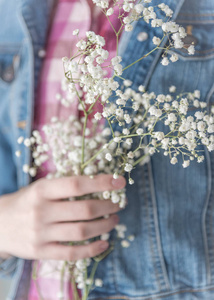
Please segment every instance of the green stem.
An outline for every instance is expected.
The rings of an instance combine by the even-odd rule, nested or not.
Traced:
[[[89,164],[91,162],[95,160],[97,156],[105,150],[102,146],[102,148],[100,150],[87,161],[82,165],[82,169],[83,168]],[[114,141],[112,140],[107,144],[109,145]]]
[[[138,160],[134,162],[133,166],[135,166],[139,164],[143,159],[149,155],[150,154],[146,154],[144,155],[138,159]]]
[[[83,300],[87,300],[89,294],[93,283],[93,281],[97,267],[98,267],[99,262],[95,262],[92,269],[90,277],[91,280],[91,284],[89,286],[87,290],[87,293],[85,293],[82,299]]]
[[[122,71],[124,71],[132,66],[140,61],[148,56],[153,52],[159,48],[160,47],[157,47],[155,48],[148,53],[143,56],[137,60],[125,67]]]
[[[85,113],[85,117],[83,130],[82,137],[82,151],[81,162],[81,166],[83,166],[84,162],[85,145],[85,132],[87,125],[88,115],[89,114]],[[81,167],[81,171],[83,171],[83,167]]]
[[[67,264],[67,262],[65,261],[61,270],[60,283],[60,291],[63,295],[64,291],[64,279],[65,271]]]
[[[72,277],[72,283],[71,281],[72,285],[72,289],[74,294],[74,300],[80,300],[77,288],[76,283],[74,277]]]
[[[34,281],[38,295],[39,295],[39,299],[41,300],[45,300],[44,299],[41,293],[37,280],[38,279],[37,274],[38,269],[39,265],[39,263],[37,260],[34,264],[33,268],[32,277],[32,278]]]
[[[159,46],[162,42],[165,37],[165,34],[161,40],[160,44],[152,50],[137,60],[124,68],[123,71],[125,71],[127,69],[140,61],[145,58],[158,49],[159,49]]]

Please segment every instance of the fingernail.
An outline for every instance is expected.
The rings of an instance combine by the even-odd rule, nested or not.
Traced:
[[[112,182],[113,187],[118,188],[116,189],[123,188],[125,185],[125,181],[124,177],[120,176],[116,179],[114,179],[113,177]]]
[[[114,223],[117,224],[119,223],[119,219],[118,215],[113,215],[112,218]]]
[[[109,244],[107,241],[103,241],[101,242],[99,248],[100,246],[100,250],[105,251],[107,248],[108,250]]]

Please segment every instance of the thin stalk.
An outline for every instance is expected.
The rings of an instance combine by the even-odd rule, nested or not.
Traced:
[[[108,16],[106,15],[107,18],[115,34],[116,36],[117,34],[117,32],[114,27]]]
[[[74,277],[72,277],[72,282],[71,280],[72,286],[72,288],[74,296],[74,300],[80,300],[79,295],[77,289],[76,283],[74,279]]]
[[[108,123],[111,130],[111,131],[113,138],[115,137],[113,129],[110,121],[108,117],[107,119]]]
[[[87,125],[88,115],[86,112],[85,117],[83,130],[82,137],[82,149],[81,162],[81,166],[83,166],[84,162],[85,145],[85,132]],[[83,167],[80,168],[83,170]]]
[[[87,290],[87,293],[85,293],[82,299],[83,300],[87,300],[89,293],[91,289],[93,283],[93,279],[95,275],[96,270],[98,266],[99,262],[95,262],[92,269],[90,277],[92,283],[90,284]]]
[[[158,47],[156,47],[148,53],[143,56],[137,60],[125,67],[122,71],[124,71],[129,68],[143,59],[150,55],[150,54],[160,48]]]
[[[130,67],[137,63],[148,56],[155,51],[160,48],[159,45],[161,45],[162,42],[165,37],[165,34],[161,40],[160,44],[152,50],[137,60],[124,68],[123,71],[124,71]]]
[[[134,162],[133,166],[135,166],[139,164],[143,159],[149,155],[150,154],[145,154],[145,155],[141,157],[136,161]]]
[[[94,103],[92,103],[87,112],[89,114],[90,114],[93,108],[97,102],[99,98],[101,95],[98,95]]]
[[[39,299],[41,300],[45,300],[44,299],[41,293],[37,280],[38,279],[37,274],[37,270],[39,266],[39,262],[37,262],[39,261],[35,262],[33,267],[32,278],[34,281],[38,295],[39,295]]]
[[[61,272],[60,281],[60,291],[62,295],[64,291],[64,279],[65,271],[67,264],[67,262],[65,261],[62,268]]]
[[[83,168],[89,164],[91,162],[96,159],[97,156],[105,150],[102,146],[102,148],[100,150],[87,161],[82,165],[82,169]],[[113,141],[113,140],[108,143],[110,145]]]

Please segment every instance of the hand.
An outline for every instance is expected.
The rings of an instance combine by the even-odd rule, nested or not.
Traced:
[[[87,176],[66,177],[55,179],[41,179],[15,193],[2,196],[0,199],[0,252],[5,259],[9,255],[30,259],[76,260],[83,258],[96,256],[106,250],[109,246],[107,241],[96,241],[86,245],[69,246],[61,244],[58,242],[83,241],[95,237],[112,230],[118,222],[119,218],[116,214],[120,209],[118,205],[113,203],[109,200],[102,201],[93,199],[76,201],[63,201],[62,199],[103,191],[120,189],[124,188],[126,183],[124,178],[120,177],[116,180],[110,175],[100,174],[91,179]],[[111,216],[108,218],[100,218],[107,214]]]

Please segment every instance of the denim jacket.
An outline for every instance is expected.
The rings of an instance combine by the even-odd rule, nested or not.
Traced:
[[[103,288],[97,288],[91,292],[89,299],[126,299],[147,300],[158,299],[171,300],[214,299],[214,190],[213,186],[214,158],[213,154],[204,149],[205,161],[200,164],[192,162],[190,167],[185,169],[179,164],[172,166],[162,153],[155,154],[148,164],[136,168],[132,174],[136,184],[127,187],[128,206],[120,215],[121,223],[127,224],[128,234],[135,234],[135,240],[129,248],[122,248],[119,241],[115,243],[115,249],[98,266],[96,277],[104,279]],[[41,64],[40,50],[44,49],[51,1],[45,0],[2,0],[0,4],[0,18],[1,22],[0,41],[0,168],[0,194],[10,193],[29,183],[29,178],[22,171],[22,164],[30,162],[30,153],[20,145],[18,149],[25,153],[20,162],[14,154],[17,149],[16,139],[20,136],[26,137],[30,135],[33,112],[35,89]],[[170,85],[177,85],[177,92],[200,90],[202,101],[207,101],[208,105],[213,105],[214,98],[214,0],[164,0],[174,11],[173,19],[187,28],[187,44],[195,41],[196,51],[192,57],[180,50],[175,50],[179,57],[179,61],[166,67],[160,65],[161,50],[154,52],[148,57],[125,72],[123,76],[133,81],[135,89],[141,84],[149,91],[166,94]],[[134,24],[134,30],[129,35],[125,33],[119,44],[124,66],[143,56],[153,48],[152,37],[161,35],[160,29],[148,26],[145,22],[140,21]],[[25,300],[30,280],[31,261],[13,257],[0,265],[0,274],[13,276],[13,282],[8,300]],[[140,42],[136,37],[143,32],[145,38]],[[162,130],[161,124],[157,129]],[[158,0],[152,1],[158,4]]]

